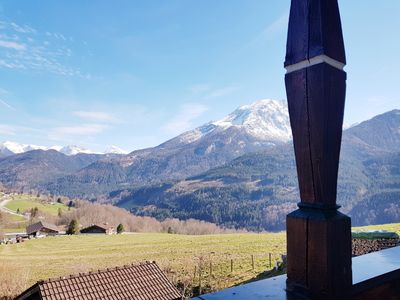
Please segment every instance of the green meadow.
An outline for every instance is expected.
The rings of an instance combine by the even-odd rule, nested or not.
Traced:
[[[82,272],[147,261],[156,261],[174,282],[180,281],[193,287],[200,284],[210,290],[226,287],[248,280],[269,268],[269,253],[271,253],[271,259],[272,267],[279,258],[281,253],[285,253],[285,233],[205,235],[198,236],[152,233],[139,233],[135,234],[111,235],[93,235],[61,236],[30,240],[20,244],[6,245],[0,246],[0,264],[9,266],[18,277],[26,278],[26,282],[21,288],[25,288],[39,280]],[[0,273],[0,282],[3,276],[8,276]],[[253,270],[252,255],[254,263]]]
[[[51,215],[57,216],[59,209],[65,211],[69,208],[64,204],[55,202],[51,203],[43,201],[38,197],[30,195],[23,194],[21,195],[11,195],[7,197],[11,200],[4,206],[7,208],[16,212],[18,210],[22,213],[30,210],[36,207],[41,211]]]
[[[27,279],[19,289],[25,288],[39,280],[100,269],[147,261],[156,261],[175,283],[179,281],[193,287],[200,285],[206,290],[216,290],[237,284],[254,278],[264,271],[270,269],[270,253],[272,267],[280,259],[280,255],[286,253],[286,235],[283,231],[279,233],[255,233],[204,235],[198,236],[161,233],[137,233],[117,235],[91,235],[63,236],[34,239],[18,244],[0,246],[0,266],[8,266],[17,277]],[[388,224],[365,227],[359,227],[353,229],[382,229],[395,231],[400,233],[400,224]],[[0,283],[3,278],[6,274],[0,272]]]

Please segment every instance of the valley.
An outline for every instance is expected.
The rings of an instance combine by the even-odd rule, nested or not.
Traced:
[[[180,135],[153,148],[137,150],[127,154],[104,154],[82,153],[67,155],[54,149],[48,150],[35,150],[7,156],[0,159],[0,183],[16,191],[65,196],[112,204],[129,210],[136,215],[154,217],[160,220],[171,218],[187,219],[192,218],[232,228],[243,228],[254,231],[277,231],[285,229],[285,215],[294,209],[299,199],[296,169],[286,103],[274,100],[262,100],[243,106],[221,119],[208,123]],[[400,215],[400,170],[400,110],[393,110],[344,130],[340,162],[337,198],[343,212],[352,216],[354,225],[364,225],[399,221]]]
[[[0,245],[0,281],[3,287],[8,286],[14,295],[28,287],[38,280],[83,272],[145,261],[156,261],[174,283],[184,285],[186,289],[186,294],[190,295],[192,290],[198,290],[200,281],[203,293],[224,288],[260,277],[263,272],[271,269],[286,251],[286,235],[283,231],[278,233],[246,233],[203,235],[184,235],[160,233],[138,233],[118,235],[86,235],[49,237],[42,239],[33,239],[20,244],[8,245]],[[365,227],[355,229],[374,230],[388,230],[400,233],[400,224],[388,224],[384,225]],[[1,290],[0,295],[4,295],[7,291]],[[231,260],[234,264],[231,272]],[[269,259],[271,253],[271,267]],[[254,269],[252,263],[252,257],[254,262]]]
[[[369,300],[400,299],[400,104],[397,87],[400,44],[393,35],[400,26],[400,1],[289,0],[285,1],[161,1],[47,1],[40,6],[34,1],[0,1],[0,300],[243,300],[280,299]]]

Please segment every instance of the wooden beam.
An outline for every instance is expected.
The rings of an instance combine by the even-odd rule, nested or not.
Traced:
[[[337,0],[292,0],[291,4],[285,65],[288,72],[285,76],[285,81],[296,162],[301,201],[297,210],[287,216],[288,291],[297,295],[314,299],[349,299],[352,285],[351,262],[351,219],[337,211],[338,207],[336,200],[338,171],[346,88],[346,74],[343,69],[346,63],[339,10]]]

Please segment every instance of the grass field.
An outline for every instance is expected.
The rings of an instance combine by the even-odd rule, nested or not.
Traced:
[[[61,236],[30,240],[21,244],[7,245],[0,246],[0,265],[12,267],[14,276],[25,277],[26,281],[21,288],[25,288],[37,281],[43,279],[121,265],[146,261],[156,261],[167,273],[174,282],[181,280],[194,286],[199,285],[199,268],[202,272],[202,287],[208,286],[213,290],[231,286],[250,279],[269,268],[269,253],[272,253],[272,266],[286,251],[286,233],[265,233],[229,234],[196,236],[155,233],[148,233],[116,235],[111,236],[99,235]],[[382,229],[400,232],[400,224],[381,225],[355,228],[372,230]],[[7,275],[0,273],[0,282]],[[254,271],[252,267],[252,254],[254,258]],[[231,259],[233,263],[233,272],[231,272]],[[213,268],[210,276],[210,263]]]
[[[50,237],[43,239],[30,240],[21,244],[7,245],[0,246],[0,263],[13,267],[15,274],[28,274],[27,286],[38,280],[103,268],[145,261],[156,261],[168,274],[173,281],[181,280],[194,285],[199,285],[199,268],[202,269],[202,286],[208,285],[215,289],[230,286],[249,279],[269,268],[269,253],[272,253],[272,265],[285,251],[285,233],[249,234],[235,234],[196,236],[145,233],[147,234],[130,234],[107,236],[103,235],[89,236],[91,235]],[[254,258],[255,268],[252,269],[251,254]],[[195,281],[193,280],[195,267],[197,272]],[[229,269],[233,259],[233,272]],[[210,262],[212,266],[212,276],[210,276]]]
[[[16,212],[18,208],[21,213],[28,211],[33,208],[37,207],[41,211],[56,216],[59,209],[67,211],[68,207],[64,204],[60,203],[46,203],[42,201],[38,197],[31,195],[21,194],[23,195],[12,195],[8,197],[12,200],[5,205],[5,207]]]
[[[13,222],[23,222],[27,220],[22,216],[10,214],[8,214],[8,219]]]
[[[366,226],[362,227],[353,227],[353,230],[383,230],[395,232],[400,235],[400,223],[395,223],[391,224],[375,225]]]
[[[33,208],[37,207],[40,211],[53,216],[57,216],[60,208],[63,211],[67,211],[69,207],[64,204],[60,203],[51,203],[44,201],[40,198],[34,195],[22,194],[10,194],[5,197],[1,198],[0,201],[5,200],[9,200],[4,207],[15,212],[19,211],[21,214],[25,212],[29,211]],[[24,232],[27,225],[27,220],[22,216],[6,213],[9,223],[5,226],[0,225],[1,231],[6,233],[13,232]]]

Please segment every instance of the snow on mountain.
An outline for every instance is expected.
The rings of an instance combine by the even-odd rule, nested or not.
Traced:
[[[2,144],[4,143],[1,143],[0,146],[0,158],[6,157],[14,154],[14,153],[10,151],[7,147]]]
[[[14,142],[8,141],[4,141],[6,142],[0,143],[0,150],[7,150],[15,154],[21,153],[33,150],[37,150],[39,149],[46,150],[46,147],[34,145],[25,144],[21,144]]]
[[[55,150],[59,152],[60,152],[63,147],[64,146],[56,145],[54,146],[52,146],[47,149],[50,150]]]
[[[241,106],[233,112],[222,119],[208,123],[191,131],[185,133],[180,136],[180,141],[186,143],[191,143],[217,130],[225,130],[232,127],[242,129],[247,133],[257,139],[264,141],[269,141],[286,142],[292,139],[288,110],[286,102],[269,99],[263,99],[248,105]]]
[[[274,140],[286,142],[292,138],[287,105],[286,102],[268,99],[255,102],[249,105],[242,106],[226,117],[218,121],[214,122],[215,125],[225,127],[235,126],[244,128],[248,133],[261,140]]]
[[[360,122],[350,123],[352,124],[346,123],[344,121],[342,128],[344,130],[349,129],[360,124]]]
[[[59,150],[58,151],[64,154],[69,156],[79,154],[81,153],[86,154],[95,154],[96,152],[90,150],[74,145],[69,145],[64,147],[63,147]]]
[[[286,101],[268,99],[257,101],[251,104],[242,106],[238,108],[230,114],[219,120],[210,122],[193,130],[184,133],[173,140],[183,144],[189,144],[214,133],[224,132],[231,128],[238,129],[243,133],[261,142],[269,142],[273,144],[276,142],[288,142],[291,138],[291,131]],[[0,151],[4,152],[1,147],[13,153],[20,153],[32,150],[40,149],[45,150],[53,149],[67,155],[75,155],[79,153],[94,154],[101,154],[102,153],[92,151],[76,145],[45,147],[41,146],[20,144],[12,142],[5,142],[0,145]],[[109,146],[102,154],[127,154],[128,152],[116,146]],[[210,145],[211,148],[206,151],[211,151],[215,145]],[[245,143],[238,140],[237,143]]]
[[[70,156],[82,153],[85,154],[127,154],[128,152],[118,147],[113,145],[106,148],[106,150],[102,153],[93,151],[76,145],[72,145],[64,146],[56,145],[49,147],[33,145],[25,144],[21,144],[14,142],[8,141],[0,143],[0,157],[10,156],[10,155],[22,153],[29,151],[36,150],[55,150],[64,154]]]
[[[114,145],[110,145],[112,146],[107,147],[104,152],[106,154],[128,154],[129,152],[118,147]]]

